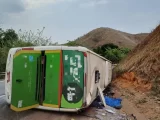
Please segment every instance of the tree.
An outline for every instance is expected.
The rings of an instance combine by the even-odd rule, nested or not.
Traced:
[[[9,29],[5,31],[1,29],[3,28],[0,28],[0,46],[1,48],[5,46],[6,47],[12,47],[12,46],[14,43],[15,42],[18,40],[18,36],[16,32],[12,29]]]
[[[6,65],[6,61],[8,54],[8,52],[9,48],[7,47],[2,47],[4,48],[0,48],[0,72],[4,72],[5,70]]]
[[[28,31],[23,32],[21,29],[18,33],[18,34],[12,29],[10,29],[6,30],[6,31],[1,28],[0,29],[0,72],[4,72],[5,70],[6,62],[9,49],[13,47],[21,47],[34,46],[41,45],[39,46],[44,45],[56,45],[59,43],[52,43],[51,40],[51,36],[50,38],[44,37],[43,36],[44,27],[42,30],[39,30],[38,28],[37,33],[35,33],[31,31],[27,32]]]
[[[24,31],[24,32],[20,29],[18,33],[19,39],[21,41],[23,41],[27,43],[31,43],[35,46],[40,46],[51,45],[55,43],[52,43],[51,38],[52,37],[47,38],[49,37],[44,37],[43,34],[45,28],[44,26],[42,30],[37,29],[37,32],[35,33],[30,30],[31,31]]]

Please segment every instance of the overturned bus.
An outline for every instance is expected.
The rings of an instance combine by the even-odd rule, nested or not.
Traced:
[[[17,111],[22,111],[34,108],[42,109],[46,110],[63,111],[76,112],[80,110],[89,106],[98,95],[97,88],[97,83],[103,91],[111,81],[112,67],[111,62],[88,49],[83,47],[54,46],[37,46],[35,47],[27,47],[11,48],[9,51],[6,66],[5,84],[5,88],[6,100],[12,110]]]

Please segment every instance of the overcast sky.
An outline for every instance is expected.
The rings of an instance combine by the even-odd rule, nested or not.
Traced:
[[[36,31],[34,30],[45,28],[44,36],[52,36],[52,40],[55,42],[63,43],[69,40],[73,40],[80,36],[81,36],[93,29],[100,27],[108,27],[120,30],[131,33],[150,32],[154,28],[155,28],[158,23],[160,23],[160,0],[0,0],[0,27],[5,29],[12,28],[16,30],[22,29],[23,30],[29,30]]]

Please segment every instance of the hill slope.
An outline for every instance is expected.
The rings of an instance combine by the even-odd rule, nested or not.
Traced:
[[[134,104],[134,106],[138,108],[139,112],[140,113],[144,114],[147,120],[159,120],[160,116],[160,109],[156,109],[158,108],[156,107],[160,105],[160,24],[156,29],[147,36],[139,45],[134,48],[132,52],[130,52],[128,56],[122,61],[120,63],[114,70],[114,77],[118,76],[117,77],[116,79],[112,81],[112,84],[118,88],[118,90],[120,90],[124,97]]]
[[[93,30],[85,35],[81,37],[76,40],[76,43],[84,46],[90,48],[94,48],[105,44],[112,43],[119,46],[120,47],[125,47],[133,49],[131,48],[133,48],[145,38],[148,34],[148,33],[135,34],[131,34],[124,32],[123,32],[109,28],[105,28],[101,27],[102,28],[98,28]]]
[[[136,73],[136,75],[140,76],[142,78],[150,81],[154,81],[156,77],[160,79],[160,24],[153,32],[148,35],[144,41],[143,41],[136,47],[134,49],[124,60],[120,63],[119,68],[124,71],[132,71]]]

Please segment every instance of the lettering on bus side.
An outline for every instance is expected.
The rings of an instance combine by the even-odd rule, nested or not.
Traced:
[[[82,61],[83,58],[78,54],[74,54],[76,55],[65,55],[64,58],[64,66],[65,72],[64,77],[65,81],[67,81],[63,87],[63,93],[65,100],[69,102],[70,103],[76,103],[80,101],[82,99],[83,95],[83,87],[80,85],[84,83],[83,82],[81,79],[83,79],[83,69],[84,69]]]

